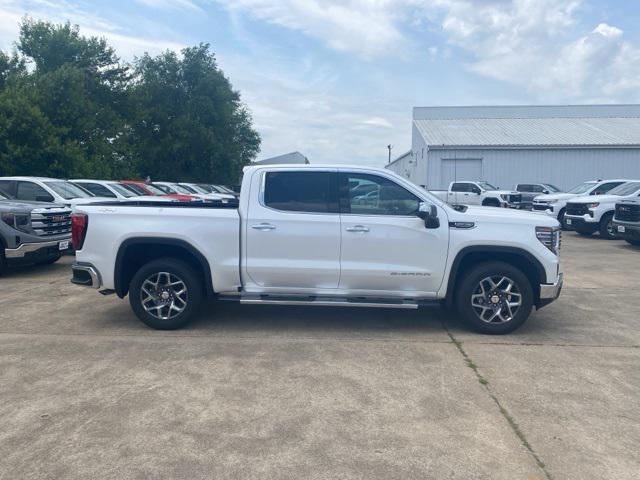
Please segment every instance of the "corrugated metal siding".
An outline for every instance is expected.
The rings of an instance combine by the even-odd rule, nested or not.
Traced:
[[[441,159],[452,159],[473,158],[482,159],[483,168],[482,179],[500,187],[510,189],[518,183],[537,182],[547,182],[566,190],[584,181],[602,178],[621,178],[640,179],[640,149],[581,149],[519,149],[507,150],[479,149],[429,150],[421,164],[429,167],[424,174],[418,173],[420,169],[416,170],[417,175],[411,179],[414,183],[426,185],[432,189],[443,189],[449,185],[443,185],[440,177],[441,167]]]
[[[414,125],[428,145],[438,146],[587,146],[640,145],[640,118],[461,118],[459,119],[432,119],[414,120]]]

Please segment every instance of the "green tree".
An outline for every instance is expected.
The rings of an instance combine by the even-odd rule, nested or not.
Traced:
[[[123,63],[104,39],[80,36],[78,27],[70,24],[55,24],[25,18],[20,25],[20,33],[15,52],[10,55],[0,51],[0,174],[42,175],[62,177],[120,178],[150,175],[162,179],[236,182],[242,167],[257,154],[260,136],[252,128],[250,115],[240,100],[240,96],[218,67],[207,44],[183,50],[182,56],[169,51],[154,58],[146,54],[132,66]]]
[[[238,180],[243,166],[249,163],[259,150],[260,137],[252,127],[250,114],[242,103],[238,92],[233,89],[229,81],[218,67],[214,56],[207,43],[184,49],[180,58],[175,52],[168,51],[156,57],[145,55],[136,61],[135,68],[137,82],[133,89],[136,118],[132,128],[135,139],[133,144],[141,174],[157,179],[174,180],[212,181],[234,183]]]

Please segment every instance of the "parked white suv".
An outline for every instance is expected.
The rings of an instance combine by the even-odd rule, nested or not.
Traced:
[[[640,195],[640,180],[628,182],[618,186],[611,190],[605,195],[601,195],[596,198],[577,198],[569,201],[566,206],[565,223],[576,230],[580,235],[590,235],[598,231],[601,237],[607,239],[615,239],[617,236],[613,223],[616,203],[626,200],[630,200],[637,199]]]
[[[0,177],[0,188],[18,200],[48,202],[52,202],[67,206],[113,200],[112,198],[104,197],[97,197],[81,187],[65,180],[42,177],[16,177]]]
[[[614,188],[629,181],[629,179],[612,179],[606,180],[588,181],[578,185],[565,193],[548,194],[536,196],[533,201],[533,210],[544,213],[557,219],[565,229],[567,226],[564,220],[567,202],[577,197],[601,195],[605,194]]]
[[[421,305],[442,303],[456,307],[461,317],[481,333],[505,334],[523,324],[534,306],[538,309],[559,297],[563,279],[559,258],[560,232],[557,220],[527,212],[481,207],[451,207],[411,182],[385,169],[342,166],[285,166],[265,165],[246,168],[238,205],[217,203],[167,204],[167,208],[149,205],[131,206],[115,203],[108,208],[88,205],[77,207],[72,219],[77,262],[73,267],[73,283],[91,287],[123,297],[128,294],[133,311],[147,325],[161,329],[179,328],[187,323],[207,296],[248,304],[305,305],[416,309]],[[379,193],[357,202],[354,189],[365,183]]]

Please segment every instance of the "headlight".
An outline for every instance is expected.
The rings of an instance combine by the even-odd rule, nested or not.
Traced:
[[[599,202],[596,202],[588,204],[588,208],[597,208],[600,204]]]
[[[22,214],[7,212],[0,213],[0,217],[4,223],[15,229],[23,232],[28,233],[27,229],[30,223],[30,214]]]
[[[560,228],[550,227],[535,227],[536,236],[539,241],[555,254],[557,255],[559,252],[561,244],[561,232]]]

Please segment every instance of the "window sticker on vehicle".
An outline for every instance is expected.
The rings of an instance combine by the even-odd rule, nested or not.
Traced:
[[[566,223],[567,225],[571,225],[572,224],[572,220],[570,219],[566,219]]]
[[[69,248],[69,242],[68,240],[66,241],[61,241],[58,246],[60,251],[65,250]]]
[[[619,233],[625,233],[626,229],[625,226],[618,226],[617,229]]]

